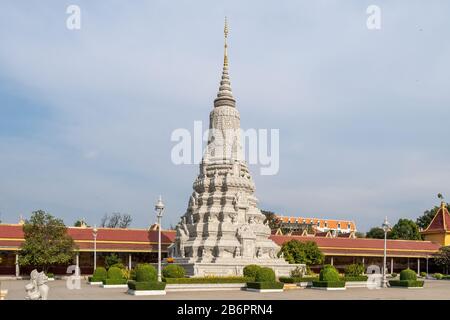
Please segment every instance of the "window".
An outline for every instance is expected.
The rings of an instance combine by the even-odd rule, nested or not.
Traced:
[[[317,227],[320,227],[320,221],[317,222]]]
[[[339,229],[341,228],[341,224],[339,222],[337,225],[338,230]]]
[[[325,222],[324,225],[325,228],[329,227],[328,226],[327,222]]]
[[[351,228],[351,224],[349,223],[348,222],[347,228],[350,229]]]

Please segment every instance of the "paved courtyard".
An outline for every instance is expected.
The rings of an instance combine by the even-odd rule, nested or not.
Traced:
[[[442,280],[427,280],[423,289],[414,289],[392,288],[372,290],[364,288],[349,288],[344,291],[326,291],[310,289],[304,289],[286,290],[281,293],[256,293],[244,291],[208,291],[186,292],[169,292],[164,296],[145,296],[137,297],[126,294],[126,289],[104,289],[100,287],[82,283],[81,289],[77,290],[71,290],[67,289],[65,280],[58,280],[47,283],[50,288],[49,299],[54,300],[77,300],[81,299],[92,300],[100,300],[104,299],[109,300],[125,299],[144,300],[156,300],[160,299],[171,300],[205,300],[209,299],[220,300],[239,299],[260,300],[274,300],[278,299],[287,300],[329,300],[333,299],[352,300],[381,300],[385,299],[394,300],[423,299],[450,299],[450,281]],[[24,280],[4,280],[1,284],[2,290],[9,289],[7,300],[14,299],[23,300],[25,295],[24,286],[30,281]]]

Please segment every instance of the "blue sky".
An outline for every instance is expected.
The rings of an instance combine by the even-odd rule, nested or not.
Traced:
[[[20,214],[28,218],[32,210],[43,209],[63,218],[67,225],[84,216],[90,224],[99,223],[103,214],[117,211],[131,213],[134,227],[145,227],[156,220],[153,207],[158,195],[162,194],[167,206],[164,225],[175,224],[185,209],[198,168],[194,165],[173,165],[170,158],[170,133],[177,128],[192,129],[194,120],[207,121],[218,86],[222,63],[223,17],[227,14],[230,25],[229,47],[231,80],[243,128],[280,128],[280,172],[273,176],[260,176],[258,166],[251,166],[261,207],[284,214],[355,220],[360,231],[381,223],[386,214],[393,223],[401,217],[416,218],[426,209],[438,203],[436,195],[439,191],[450,198],[450,156],[448,120],[450,116],[450,62],[449,21],[450,4],[446,1],[216,1],[48,1],[2,1],[0,7],[0,220],[16,223]],[[66,28],[66,7],[72,3],[81,7],[81,30],[71,31]],[[366,8],[373,3],[381,8],[381,30],[368,30]]]

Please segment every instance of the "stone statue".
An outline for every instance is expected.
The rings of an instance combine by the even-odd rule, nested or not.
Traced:
[[[240,257],[241,255],[241,250],[239,246],[236,246],[234,252],[234,257]]]
[[[256,253],[256,257],[259,258],[261,258],[263,255],[262,249],[260,248],[258,248]]]
[[[35,269],[30,273],[30,278],[31,282],[25,286],[26,294],[25,300],[47,300],[49,289],[49,287],[45,284],[48,280],[48,278],[43,271],[39,272]]]

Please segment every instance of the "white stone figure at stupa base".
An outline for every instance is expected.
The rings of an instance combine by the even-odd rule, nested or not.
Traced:
[[[276,257],[280,249],[270,238],[271,231],[268,225],[264,224],[265,217],[257,207],[257,200],[254,195],[255,186],[246,163],[243,158],[240,134],[240,116],[232,93],[228,70],[227,40],[228,28],[225,20],[225,38],[223,71],[218,94],[214,102],[214,107],[210,114],[209,136],[207,146],[200,167],[199,173],[193,184],[194,191],[190,197],[187,210],[177,225],[177,233],[175,242],[170,249],[175,263],[182,265],[189,276],[220,275],[242,275],[243,268],[251,263],[273,268],[278,276],[287,276],[291,270],[300,265],[289,264],[282,258]]]

